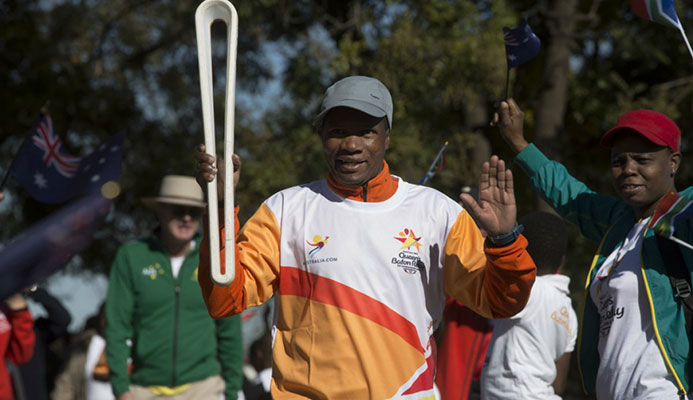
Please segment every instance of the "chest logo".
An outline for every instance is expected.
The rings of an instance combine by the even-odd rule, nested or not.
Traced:
[[[412,230],[405,228],[403,232],[399,232],[399,235],[393,238],[402,243],[400,250],[406,250],[410,251],[414,250],[418,253],[420,250],[421,243],[420,242],[421,237],[417,237]]]
[[[551,319],[553,320],[561,326],[566,330],[569,336],[572,335],[572,330],[570,326],[570,315],[566,306],[562,306],[559,311],[553,311],[550,315]]]
[[[322,235],[315,235],[313,238],[312,243],[309,241],[305,241],[308,245],[313,247],[309,252],[309,256],[312,257],[325,247],[328,241],[329,237],[330,236],[326,236],[323,240],[321,236]]]
[[[156,263],[148,266],[142,269],[142,275],[147,276],[152,280],[155,280],[159,275],[163,275],[164,271],[160,264]]]
[[[412,229],[406,228],[404,230],[399,232],[398,236],[395,236],[394,239],[401,243],[398,254],[391,259],[391,264],[399,268],[406,273],[412,275],[425,270],[425,266],[419,255],[421,246],[421,237],[416,236]]]
[[[307,266],[309,265],[316,264],[334,263],[338,261],[338,257],[316,257],[317,253],[318,253],[326,247],[330,236],[325,235],[324,239],[321,235],[317,234],[313,236],[312,241],[306,239],[306,244],[312,248],[309,250],[307,259],[303,260],[303,264]]]

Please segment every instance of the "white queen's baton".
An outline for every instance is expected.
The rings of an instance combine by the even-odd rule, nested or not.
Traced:
[[[226,179],[224,202],[225,212],[225,271],[221,272],[220,253],[219,226],[216,179],[207,184],[207,192],[211,272],[211,278],[217,285],[227,286],[235,279],[235,249],[233,168],[232,157],[234,150],[234,125],[235,91],[238,21],[237,13],[233,5],[228,0],[205,0],[198,7],[195,14],[195,19],[200,79],[204,135],[207,153],[216,157],[214,115],[213,78],[211,42],[211,26],[216,21],[223,21],[227,27],[227,53],[225,104],[224,143],[225,174],[231,179]]]

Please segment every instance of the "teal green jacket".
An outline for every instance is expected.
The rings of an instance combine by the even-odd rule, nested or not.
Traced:
[[[563,165],[548,159],[531,143],[516,158],[516,162],[528,175],[533,186],[558,213],[577,226],[585,237],[600,244],[592,262],[585,287],[588,289],[591,281],[606,257],[619,246],[637,221],[633,209],[619,198],[597,194],[569,174]],[[655,336],[668,368],[673,374],[680,390],[689,391],[693,370],[690,354],[691,350],[690,342],[686,332],[684,315],[680,304],[675,298],[653,231],[649,229],[645,232],[642,248],[641,269],[654,323]],[[578,361],[584,388],[587,393],[593,393],[599,364],[598,346],[599,314],[586,289],[585,305],[582,313],[578,341]],[[690,243],[693,236],[691,219],[677,226],[674,235]],[[693,267],[693,252],[687,249],[681,249],[690,274]],[[680,194],[693,199],[693,188],[689,187]]]
[[[112,387],[116,396],[128,391],[130,383],[145,386],[162,386],[175,387],[221,374],[226,383],[226,399],[235,399],[242,386],[242,342],[240,316],[235,316],[214,321],[208,314],[197,279],[197,274],[200,237],[196,238],[196,247],[187,254],[176,280],[172,275],[169,255],[164,250],[157,236],[151,236],[145,239],[129,242],[120,247],[110,272],[110,279],[106,304],[106,353]],[[132,357],[132,374],[128,377],[127,358]],[[127,346],[130,340],[132,347]]]

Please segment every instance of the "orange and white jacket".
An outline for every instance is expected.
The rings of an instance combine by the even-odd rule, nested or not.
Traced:
[[[363,188],[343,187],[332,178],[286,189],[267,199],[237,234],[236,255],[236,280],[228,287],[215,286],[210,279],[207,234],[201,247],[199,280],[210,314],[218,319],[260,304],[277,295],[273,331],[273,376],[271,390],[274,399],[387,399],[434,399],[435,348],[432,333],[440,322],[446,295],[452,296],[479,314],[491,318],[509,317],[520,311],[525,305],[535,278],[535,265],[525,250],[526,241],[522,236],[508,247],[484,248],[484,239],[468,213],[448,197],[431,188],[410,184],[390,174],[386,163],[383,171]]]

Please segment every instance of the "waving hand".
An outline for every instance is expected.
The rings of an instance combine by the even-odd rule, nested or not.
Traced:
[[[513,185],[513,177],[510,170],[506,169],[505,162],[494,155],[488,162],[484,162],[480,175],[478,203],[471,195],[463,193],[460,197],[468,211],[479,225],[480,229],[484,230],[489,236],[496,236],[510,232],[514,227],[516,220],[516,206]]]

